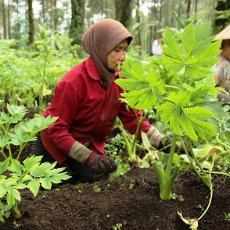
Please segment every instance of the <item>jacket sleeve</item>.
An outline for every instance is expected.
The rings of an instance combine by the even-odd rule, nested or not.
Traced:
[[[126,129],[132,134],[134,134],[136,130],[138,121],[138,119],[141,115],[143,112],[140,110],[135,111],[131,108],[126,105],[128,104],[122,103],[120,112],[119,112],[118,116],[122,122],[125,128]],[[148,131],[151,125],[149,121],[146,119],[144,119],[141,124],[139,133],[138,134],[138,138],[140,141],[141,137],[141,131],[146,132]]]
[[[79,106],[79,99],[77,91],[72,86],[71,82],[61,81],[57,86],[54,93],[51,106],[47,108],[43,115],[46,116],[50,115],[53,116],[58,117],[57,121],[52,125],[40,133],[46,137],[44,145],[49,146],[49,142],[56,146],[56,148],[63,152],[67,156],[71,148],[75,141],[71,134],[70,135],[69,130],[73,121]]]

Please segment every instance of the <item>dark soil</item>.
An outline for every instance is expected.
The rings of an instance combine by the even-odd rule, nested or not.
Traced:
[[[159,230],[183,230],[187,229],[178,216],[177,211],[182,211],[183,215],[193,218],[199,217],[207,204],[209,196],[209,190],[196,176],[190,173],[186,173],[178,178],[174,191],[183,197],[184,201],[175,200],[167,201],[160,200],[158,195],[159,189],[152,169],[147,169],[133,168],[129,173],[111,182],[108,180],[103,180],[94,184],[78,184],[68,183],[62,184],[50,191],[40,191],[39,195],[35,198],[27,191],[23,191],[20,207],[22,216],[17,221],[18,225],[17,229],[40,230],[74,230],[79,229],[83,230],[87,229],[121,229],[140,230],[144,229]],[[230,213],[230,180],[222,177],[215,177],[213,181],[214,185],[214,195],[212,204],[208,212],[200,221],[198,229],[213,230],[226,230],[230,229],[230,221],[224,216]],[[0,226],[0,230],[9,229],[15,229],[10,221]]]

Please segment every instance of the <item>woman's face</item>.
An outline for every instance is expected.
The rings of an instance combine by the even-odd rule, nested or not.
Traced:
[[[126,54],[128,46],[128,44],[127,40],[125,40],[120,43],[108,54],[107,59],[107,65],[108,69],[112,70],[113,71],[119,70],[126,58]]]
[[[222,45],[222,50],[221,55],[228,60],[230,60],[230,39],[226,40],[223,40]]]

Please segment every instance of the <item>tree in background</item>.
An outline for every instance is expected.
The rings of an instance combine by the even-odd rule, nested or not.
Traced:
[[[132,4],[132,0],[116,0],[115,3],[115,14],[116,19],[122,23],[126,28],[129,28],[132,14],[132,9],[133,5]]]
[[[215,27],[216,32],[218,32],[224,28],[228,25],[230,24],[230,1],[228,0],[217,0],[216,10]]]
[[[6,18],[5,8],[5,4],[4,0],[2,0],[2,5],[1,3],[2,8],[1,6],[2,10],[2,22],[3,26],[2,24],[3,28],[3,38],[6,39],[7,39],[7,33]]]
[[[28,43],[31,44],[34,42],[34,33],[35,35],[34,27],[33,12],[33,8],[32,6],[33,0],[27,0],[28,6],[28,22],[29,28],[28,32],[29,36]]]
[[[82,35],[84,31],[84,27],[85,11],[85,0],[71,0],[71,10],[72,12],[71,17],[71,21],[70,26],[69,35],[73,40],[73,44],[80,44]]]
[[[0,0],[0,38],[7,39],[21,39],[22,43],[27,40],[28,33],[31,43],[36,34],[40,32],[39,28],[43,28],[57,33],[68,34],[73,40],[73,44],[79,44],[84,30],[98,20],[107,17],[116,19],[122,22],[130,30],[134,37],[133,45],[139,46],[140,51],[149,51],[153,40],[162,36],[162,33],[167,26],[172,27],[176,32],[185,27],[194,18],[198,21],[204,20],[221,26],[221,28],[216,28],[216,33],[229,23],[229,8],[230,0],[136,0],[70,0],[29,0],[33,4],[29,9],[28,0]],[[215,18],[215,6],[218,11]]]

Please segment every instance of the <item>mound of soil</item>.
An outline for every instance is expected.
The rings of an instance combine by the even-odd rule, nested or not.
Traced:
[[[181,211],[183,215],[192,218],[199,217],[207,205],[209,194],[208,188],[194,175],[190,173],[186,173],[179,177],[176,183],[174,190],[177,195],[181,195],[184,201],[175,200],[165,201],[159,200],[159,188],[152,169],[147,169],[133,168],[130,172],[123,176],[116,179],[112,182],[108,180],[103,180],[93,184],[75,184],[69,182],[58,186],[50,191],[40,191],[39,195],[35,198],[27,191],[22,191],[22,201],[20,205],[21,214],[21,218],[17,220],[17,227],[13,227],[12,220],[0,225],[1,230],[7,229],[40,230],[74,230],[78,229],[85,230],[99,229],[103,230],[108,229],[117,229],[140,230],[144,229],[159,230],[183,230],[188,229],[179,218],[177,211]],[[215,230],[226,230],[230,229],[230,221],[226,216],[230,211],[230,180],[222,177],[217,177],[213,180],[214,186],[214,194],[211,206],[207,213],[200,221],[198,229]]]

